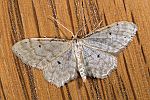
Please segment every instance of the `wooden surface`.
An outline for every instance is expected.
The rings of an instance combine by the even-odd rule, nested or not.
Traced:
[[[99,99],[108,100],[150,100],[150,0],[0,0],[0,100],[26,100],[30,99],[35,100],[77,100],[95,100]],[[45,37],[43,36],[52,37],[71,37],[71,34],[62,27],[52,20],[48,20],[49,16],[56,18],[66,27],[76,33],[86,22],[88,24],[86,29],[83,33],[92,31],[102,19],[103,21],[103,27],[114,22],[124,20],[132,21],[138,25],[138,31],[136,36],[127,48],[119,55],[118,60],[118,66],[116,70],[107,78],[103,80],[99,79],[88,78],[87,82],[83,83],[80,77],[61,88],[57,88],[49,83],[43,78],[42,71],[27,66],[20,61],[12,52],[11,48],[14,43],[25,38],[38,37]]]

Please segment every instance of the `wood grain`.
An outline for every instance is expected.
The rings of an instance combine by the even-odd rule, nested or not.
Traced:
[[[99,99],[106,100],[150,100],[150,9],[150,0],[0,0],[0,99],[3,100],[69,100],[95,100]],[[103,26],[110,24],[114,22],[124,20],[131,21],[137,24],[138,28],[138,31],[136,36],[127,48],[119,55],[118,60],[118,66],[116,70],[107,78],[102,80],[98,79],[88,78],[87,82],[83,83],[82,79],[80,77],[77,79],[67,84],[63,87],[57,88],[46,81],[42,76],[42,72],[38,70],[25,65],[13,54],[11,48],[14,43],[25,38],[38,37],[55,37],[70,38],[71,34],[53,20],[49,20],[50,16],[52,16],[57,19],[66,27],[76,33],[83,25],[87,24],[84,30],[80,32],[81,35],[89,32],[93,30],[98,24],[103,19]]]

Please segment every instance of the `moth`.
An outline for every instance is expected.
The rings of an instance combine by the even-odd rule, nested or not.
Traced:
[[[72,36],[74,37],[70,40],[65,39],[49,38],[31,38],[22,40],[13,45],[12,50],[16,55],[18,57],[27,65],[37,68],[43,71],[43,74],[46,80],[51,83],[56,85],[58,87],[64,86],[64,84],[69,82],[69,81],[74,79],[78,76],[77,72],[79,72],[80,76],[82,77],[83,81],[85,81],[87,76],[89,76],[102,79],[107,77],[111,72],[112,70],[116,68],[117,64],[117,57],[118,53],[124,49],[132,39],[133,36],[135,36],[137,30],[137,26],[134,23],[125,21],[120,21],[107,26],[96,30],[86,35],[81,38],[79,38],[75,35]]]

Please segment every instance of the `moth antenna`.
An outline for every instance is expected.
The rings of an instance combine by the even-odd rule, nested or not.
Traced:
[[[92,30],[93,32],[102,24],[103,20],[101,20],[96,27]]]
[[[77,37],[78,33],[83,29],[84,29],[84,27],[88,24],[86,23],[75,33],[75,37]],[[100,23],[96,26],[96,28],[94,28],[94,32],[97,28],[97,27],[99,27],[101,25],[102,21],[101,19]],[[82,15],[84,11],[83,1],[82,2]],[[92,16],[89,20],[88,18],[88,22],[91,21],[94,16],[93,14]],[[93,30],[92,29],[92,31],[93,31]]]
[[[76,33],[77,36],[78,34],[87,24],[87,23],[79,29]],[[94,31],[101,25],[103,21],[101,20],[97,26],[95,26],[97,27],[92,30],[93,31]],[[91,20],[90,18],[89,22]]]
[[[87,24],[87,23],[79,29],[76,33],[77,35]]]
[[[58,24],[64,28],[69,32],[71,33],[73,37],[75,37],[74,33],[70,30],[67,28],[56,19],[54,17],[50,16],[50,17],[52,17],[47,19],[52,19],[58,23]]]

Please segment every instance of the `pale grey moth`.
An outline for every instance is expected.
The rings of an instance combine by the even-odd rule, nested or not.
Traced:
[[[122,22],[117,22],[110,25],[97,30],[88,34],[81,38],[78,38],[75,34],[71,40],[64,39],[50,38],[33,38],[25,39],[16,43],[12,48],[13,52],[22,60],[22,62],[28,65],[39,69],[43,71],[44,76],[46,80],[54,84],[58,87],[64,86],[64,84],[69,82],[69,81],[74,79],[78,76],[77,73],[78,71],[83,80],[85,80],[87,76],[90,76],[98,78],[102,78],[102,79],[109,75],[112,70],[116,68],[117,64],[117,59],[116,57],[119,52],[124,48],[125,48],[132,38],[136,33],[137,29],[137,27],[134,23],[125,21],[120,21]]]

